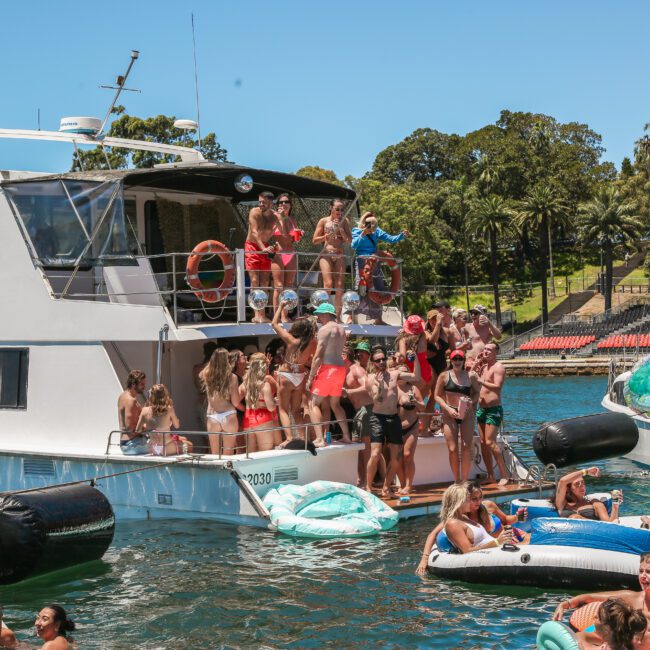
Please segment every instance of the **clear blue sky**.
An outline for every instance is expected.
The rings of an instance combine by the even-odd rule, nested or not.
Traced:
[[[60,117],[74,115],[104,116],[112,93],[97,88],[125,70],[132,48],[142,52],[127,85],[141,89],[141,94],[126,93],[122,99],[129,113],[143,117],[161,113],[195,118],[191,26],[191,12],[195,17],[203,132],[214,131],[235,162],[290,172],[310,163],[334,170],[341,177],[368,172],[377,153],[422,126],[462,134],[497,120],[501,109],[547,113],[562,121],[582,121],[601,134],[607,150],[604,157],[619,166],[650,119],[647,47],[650,3],[641,1],[563,0],[454,1],[396,0],[223,0],[187,2],[117,0],[107,3],[31,1],[2,3],[0,51],[3,63],[0,128],[36,128],[37,107],[41,109],[41,128],[57,130]],[[0,168],[58,171],[68,168],[72,152],[67,145],[0,140]]]

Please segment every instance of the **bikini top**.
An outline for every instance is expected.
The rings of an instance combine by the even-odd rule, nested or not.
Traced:
[[[452,377],[451,370],[448,373],[448,378],[444,388],[446,392],[451,393],[456,393],[461,394],[466,396],[470,396],[471,390],[471,386],[466,386],[461,384],[457,384]]]
[[[472,529],[473,535],[473,546],[479,546],[488,541],[492,541],[494,539],[486,530],[481,524],[474,524],[464,521],[465,524]]]
[[[564,517],[566,518],[571,516],[577,514],[587,519],[594,520],[598,520],[598,517],[596,513],[593,505],[586,505],[579,508],[573,509],[569,507],[565,507],[559,514],[560,517]]]
[[[442,337],[442,330],[438,339],[437,344],[429,342],[427,344],[427,351],[433,352],[437,355],[445,355],[446,350],[449,349],[449,344],[447,340]]]

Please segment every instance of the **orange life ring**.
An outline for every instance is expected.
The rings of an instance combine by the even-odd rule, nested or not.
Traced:
[[[379,305],[387,305],[394,299],[395,295],[399,292],[401,283],[401,271],[395,259],[392,254],[386,251],[377,251],[374,255],[368,258],[364,267],[362,270],[361,275],[365,282],[367,287],[367,295],[370,300]],[[379,291],[374,289],[373,278],[373,273],[374,267],[377,262],[386,263],[391,270],[391,283],[389,291]]]
[[[186,277],[188,285],[193,289],[196,296],[205,302],[214,303],[224,300],[229,295],[234,283],[235,272],[233,258],[229,251],[221,242],[214,240],[207,240],[196,245],[189,257],[186,268]],[[198,272],[200,263],[205,256],[210,254],[216,254],[222,262],[224,270],[224,277],[219,287],[212,289],[205,288],[202,283]]]

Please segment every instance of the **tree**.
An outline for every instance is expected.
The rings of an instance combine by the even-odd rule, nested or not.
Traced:
[[[501,313],[499,291],[498,256],[497,239],[502,236],[511,228],[514,212],[509,206],[507,201],[499,196],[493,194],[475,201],[471,207],[467,224],[467,230],[477,237],[487,239],[490,245],[491,267],[491,275],[497,326],[501,328]]]
[[[549,185],[536,186],[520,203],[514,221],[521,230],[526,229],[536,231],[539,237],[540,251],[538,262],[538,267],[542,292],[542,322],[548,322],[547,271],[549,267],[549,258],[552,259],[551,238],[551,225],[564,219],[567,211],[566,207],[555,190]]]
[[[322,168],[318,166],[305,166],[296,171],[296,175],[297,175],[338,185],[343,185],[343,183],[339,180],[334,171]]]
[[[123,113],[123,107],[117,107],[114,111],[122,115],[113,121],[108,132],[108,136],[130,139],[150,141],[161,143],[198,148],[198,142],[188,132],[174,127],[175,117],[161,115],[143,119]],[[132,166],[138,168],[149,168],[157,164],[178,161],[178,157],[171,155],[145,151],[123,149],[114,147],[106,152],[102,146],[86,151],[75,151],[71,171],[94,169],[125,169]],[[227,152],[217,141],[214,133],[209,133],[203,138],[199,149],[208,160],[227,162]]]
[[[597,192],[593,200],[584,203],[579,206],[578,222],[578,229],[580,240],[587,245],[599,245],[603,252],[605,264],[605,286],[604,290],[605,304],[605,310],[611,309],[611,301],[613,278],[613,254],[616,246],[629,246],[639,239],[644,227],[643,220],[637,215],[637,207],[634,202],[624,200],[615,186],[602,186]]]

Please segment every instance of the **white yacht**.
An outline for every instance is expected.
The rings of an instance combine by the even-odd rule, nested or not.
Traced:
[[[642,413],[628,406],[624,396],[624,388],[631,375],[631,371],[624,372],[616,376],[612,374],[610,369],[610,379],[608,383],[608,389],[601,402],[602,406],[610,411],[623,413],[629,415],[636,423],[639,435],[639,439],[637,444],[632,451],[625,455],[625,457],[643,465],[650,467],[650,418],[647,413]]]
[[[353,190],[298,176],[207,161],[194,149],[99,136],[96,120],[62,119],[64,132],[0,130],[0,137],[118,147],[174,155],[180,161],[147,169],[89,171],[55,174],[0,170],[0,272],[4,306],[0,338],[0,490],[9,491],[93,479],[109,498],[118,518],[180,517],[207,518],[239,524],[268,526],[268,513],[260,499],[269,488],[284,483],[304,484],[319,479],[356,483],[359,444],[326,446],[314,456],[307,450],[276,450],[225,456],[196,453],[172,457],[124,456],[120,450],[116,402],[130,369],[143,369],[150,383],[162,382],[170,389],[183,430],[195,435],[201,429],[191,368],[202,360],[202,345],[209,339],[243,349],[250,342],[262,350],[273,335],[270,325],[247,323],[243,246],[248,212],[261,191],[287,192],[296,197],[297,216],[309,234],[333,197],[355,201]],[[218,240],[234,253],[235,281],[224,302],[203,303],[186,283],[185,271],[191,249],[204,240]],[[422,438],[418,448],[416,485],[451,482],[444,437]],[[402,319],[398,301],[384,316],[392,325],[351,324],[352,334],[394,338]],[[317,286],[316,254],[299,247],[299,292],[306,300]],[[528,471],[504,442],[511,470],[523,483]],[[206,261],[205,274],[223,277],[223,269]],[[476,442],[474,475],[480,472],[480,447]],[[424,505],[405,514],[421,514],[430,508]]]

